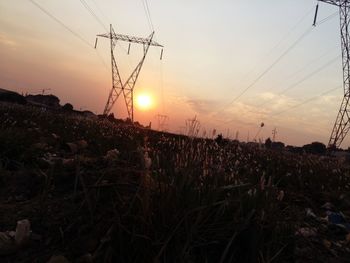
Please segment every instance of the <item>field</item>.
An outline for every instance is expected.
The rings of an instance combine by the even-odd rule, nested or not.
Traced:
[[[9,253],[0,248],[0,262],[47,262],[54,255],[63,255],[71,262],[288,262],[350,262],[350,237],[347,223],[350,215],[350,169],[347,163],[335,158],[270,150],[232,141],[216,141],[208,139],[192,138],[149,130],[111,121],[106,119],[88,118],[64,112],[3,103],[0,108],[0,231],[15,230],[17,220],[30,219],[32,236],[26,244]]]

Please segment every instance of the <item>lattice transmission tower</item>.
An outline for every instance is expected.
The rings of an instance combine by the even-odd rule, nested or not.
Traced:
[[[343,82],[344,94],[340,108],[329,140],[328,147],[333,148],[338,148],[341,144],[346,136],[350,128],[350,107],[349,103],[350,97],[350,41],[349,30],[350,16],[349,18],[350,10],[350,0],[319,0],[319,1],[339,7],[340,20],[341,42],[342,58],[343,78]],[[317,14],[318,10],[318,4],[316,10],[314,21],[314,25],[316,25]]]
[[[112,66],[112,88],[109,93],[108,99],[103,112],[104,115],[108,115],[121,94],[123,95],[127,110],[128,116],[133,123],[134,121],[134,91],[135,85],[144,62],[150,46],[163,47],[163,46],[153,40],[154,32],[152,32],[148,38],[143,38],[130,36],[126,35],[116,34],[111,24],[109,33],[101,34],[97,35],[97,37],[102,37],[110,39],[111,64]],[[130,47],[131,43],[143,44],[143,55],[140,61],[131,74],[127,79],[126,82],[122,82],[116,58],[114,51],[117,41],[129,42],[128,55],[130,51]],[[162,59],[163,51],[162,49],[160,59]],[[95,47],[96,49],[97,43],[97,39],[96,37]]]
[[[169,119],[167,115],[157,114],[156,116],[158,123],[158,131],[166,131],[168,124],[169,123],[167,123]]]

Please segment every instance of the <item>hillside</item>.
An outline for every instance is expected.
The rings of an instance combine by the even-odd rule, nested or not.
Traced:
[[[7,241],[10,249],[6,248],[0,237],[0,262],[48,262],[53,255],[60,255],[72,262],[348,262],[350,255],[350,192],[350,173],[349,165],[334,158],[262,149],[236,142],[218,142],[207,139],[196,139],[139,128],[105,119],[91,118],[29,106],[0,103],[0,231],[15,230],[17,220],[27,219],[31,222],[32,235],[20,248]]]

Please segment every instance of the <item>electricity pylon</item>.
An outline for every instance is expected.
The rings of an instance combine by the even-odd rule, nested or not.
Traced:
[[[272,142],[275,142],[276,137],[277,133],[277,129],[275,127],[272,131],[272,133],[273,137]]]
[[[159,114],[157,115],[156,116],[156,117],[158,121],[158,131],[165,131],[167,126],[168,116],[166,115]]]
[[[349,18],[350,10],[350,0],[320,0],[318,1],[326,3],[339,7],[341,36],[342,63],[343,71],[343,81],[344,95],[333,129],[329,140],[328,147],[333,148],[341,147],[340,146],[347,134],[350,128],[350,107],[349,103],[350,97],[350,41],[349,30],[350,16]],[[314,25],[316,25],[318,7],[317,5],[314,22]]]
[[[110,91],[107,102],[105,106],[103,114],[107,116],[110,112],[113,106],[121,94],[123,94],[127,110],[128,116],[133,123],[134,119],[134,115],[133,98],[134,88],[148,51],[150,46],[164,47],[151,39],[153,39],[154,32],[147,38],[143,38],[130,36],[126,35],[116,34],[111,24],[110,27],[110,33],[100,34],[96,36],[110,39],[111,58],[112,70],[112,88]],[[123,83],[121,78],[116,60],[116,56],[114,54],[114,49],[116,45],[118,40],[122,41],[129,42],[128,55],[130,51],[130,47],[131,43],[143,44],[143,56],[138,64],[129,77],[125,83]],[[97,44],[97,39],[96,37],[95,49]]]

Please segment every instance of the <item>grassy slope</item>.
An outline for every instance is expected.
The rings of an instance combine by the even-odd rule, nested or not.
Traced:
[[[350,210],[348,189],[350,184],[349,170],[335,160],[322,157],[284,153],[253,148],[233,143],[219,145],[211,140],[192,139],[114,124],[106,120],[91,120],[33,108],[0,103],[0,160],[2,164],[0,171],[0,231],[14,228],[17,220],[27,218],[32,222],[33,232],[41,235],[41,240],[33,241],[17,253],[4,258],[8,262],[45,262],[54,253],[64,254],[72,261],[89,252],[97,262],[271,262],[316,261],[312,256],[317,256],[319,262],[344,262],[350,256],[345,246],[326,249],[322,245],[324,239],[331,240],[332,244],[344,239],[344,234],[335,235],[321,224],[305,217],[305,208],[312,208],[317,215],[325,215],[320,208],[324,202],[330,201],[347,215]],[[312,238],[302,238],[295,235],[297,228],[316,226],[318,235]],[[89,146],[74,153],[68,151],[66,143],[85,139]],[[110,149],[117,149],[120,153],[118,160],[109,160],[104,157]],[[144,156],[146,152],[153,162],[148,169]]]

